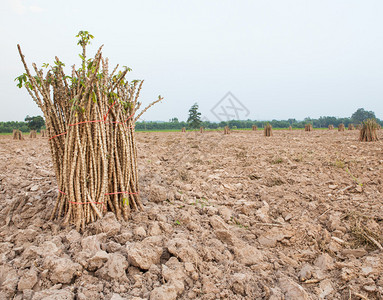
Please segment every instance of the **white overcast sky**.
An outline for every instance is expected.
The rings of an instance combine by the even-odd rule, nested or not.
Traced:
[[[191,105],[197,101],[203,116],[212,121],[216,120],[211,110],[227,92],[231,91],[250,112],[247,118],[260,120],[332,116],[347,117],[360,107],[374,111],[379,118],[383,119],[383,0],[234,0],[175,0],[171,1],[151,0],[130,1],[126,0],[75,0],[56,1],[48,0],[0,0],[0,34],[1,38],[0,57],[0,121],[23,120],[26,115],[43,115],[26,92],[16,87],[14,78],[24,71],[15,45],[19,42],[29,64],[35,62],[39,65],[45,62],[52,62],[56,54],[68,66],[79,63],[77,40],[75,36],[79,30],[89,30],[95,37],[88,52],[93,54],[97,46],[104,44],[103,55],[109,57],[111,63],[130,66],[133,70],[129,75],[129,79],[145,79],[141,100],[145,105],[161,95],[166,99],[142,116],[146,120],[167,120],[173,117],[185,120]]]

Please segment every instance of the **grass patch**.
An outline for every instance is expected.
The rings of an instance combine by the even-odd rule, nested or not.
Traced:
[[[274,165],[276,164],[280,164],[284,162],[282,158],[279,157],[280,158],[278,158],[273,159],[269,162]]]
[[[340,160],[337,159],[333,164],[335,167],[343,169],[347,166],[346,165],[344,161]]]

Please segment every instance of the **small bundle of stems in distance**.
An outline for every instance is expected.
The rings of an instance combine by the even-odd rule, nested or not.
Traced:
[[[345,126],[342,122],[340,125],[339,123],[338,130],[340,132],[346,131],[345,130]]]
[[[360,130],[359,141],[366,142],[378,141],[377,130],[378,130],[378,126],[377,122],[373,119],[368,119],[362,123],[362,127]]]
[[[13,139],[20,140],[24,140],[23,136],[21,131],[17,129],[14,129],[13,132]]]
[[[268,123],[267,123],[265,127],[264,128],[264,135],[267,137],[269,137],[273,135],[272,129],[272,125]]]
[[[74,224],[77,230],[83,230],[87,224],[99,219],[108,211],[112,211],[118,219],[122,218],[127,220],[131,209],[140,210],[142,206],[139,195],[137,168],[137,154],[134,135],[134,126],[136,121],[148,108],[163,99],[160,97],[152,103],[137,116],[137,112],[140,107],[138,100],[143,81],[128,81],[124,78],[130,69],[125,67],[123,71],[118,71],[118,66],[109,73],[108,60],[102,57],[102,45],[93,59],[86,59],[86,47],[93,36],[86,31],[82,31],[76,36],[80,38],[78,43],[82,48],[82,63],[79,69],[72,67],[71,77],[64,74],[64,65],[57,57],[53,67],[43,64],[47,69],[46,73],[32,64],[36,75],[32,75],[26,63],[19,44],[18,48],[26,73],[17,78],[20,87],[24,85],[30,95],[44,113],[59,193],[51,218],[62,220],[64,224]]]
[[[37,134],[36,130],[31,130],[29,136],[29,138],[37,138]]]

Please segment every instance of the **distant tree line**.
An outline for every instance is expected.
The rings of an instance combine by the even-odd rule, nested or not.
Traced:
[[[273,128],[288,128],[290,125],[294,128],[304,128],[305,124],[310,123],[312,124],[314,128],[328,128],[329,125],[334,125],[334,127],[338,127],[342,123],[347,127],[351,123],[357,125],[357,123],[355,123],[349,118],[321,117],[318,119],[305,118],[303,121],[298,121],[294,119],[284,120],[259,121],[247,120],[233,120],[226,122],[219,122],[219,123],[204,121],[200,125],[206,129],[214,129],[223,128],[227,126],[234,129],[251,129],[253,124],[260,128],[261,128],[269,122]],[[188,123],[183,121],[179,122],[136,122],[136,131],[142,131],[146,130],[150,131],[161,130],[181,130],[183,127],[188,128]],[[383,127],[383,121],[377,119],[378,123],[380,123]]]
[[[29,132],[30,130],[26,122],[10,121],[8,122],[0,122],[0,133],[12,133],[13,131],[13,129],[17,129],[23,132]]]
[[[359,124],[365,120],[371,118],[375,118],[379,124],[383,126],[383,121],[376,118],[375,113],[371,111],[367,111],[360,107],[351,117],[340,118],[328,116],[322,116],[317,119],[310,118],[308,117],[301,121],[295,119],[263,121],[251,120],[234,120],[218,122],[201,121],[200,125],[206,129],[216,129],[228,126],[234,129],[251,129],[253,124],[260,128],[262,128],[265,124],[270,123],[273,128],[287,128],[291,126],[294,128],[304,128],[305,124],[310,123],[312,124],[314,128],[327,128],[330,124],[337,128],[342,122],[347,127],[350,123],[355,125]],[[197,126],[191,126],[191,122],[180,121],[176,118],[172,118],[169,122],[136,122],[136,130],[140,131],[141,130],[180,130],[184,127],[189,128],[194,128]],[[191,112],[189,110],[189,121],[190,119]],[[195,103],[192,108],[193,110],[195,107]]]
[[[0,122],[0,133],[12,133],[14,129],[17,129],[23,132],[28,132],[31,130],[35,130],[39,131],[45,126],[45,122],[42,116],[33,116],[31,117],[27,115],[24,122],[13,121],[5,122]]]
[[[375,118],[379,124],[383,126],[383,121],[376,118],[375,113],[371,111],[367,111],[362,108],[358,109],[350,118],[340,118],[328,116],[321,116],[319,119],[305,118],[302,122],[295,119],[263,121],[249,120],[234,120],[218,122],[200,121],[199,119],[198,107],[195,103],[189,112],[189,122],[180,121],[176,118],[173,118],[167,122],[155,121],[146,122],[142,121],[136,123],[136,130],[139,131],[149,130],[147,131],[166,130],[181,130],[183,127],[188,128],[198,128],[199,125],[207,129],[218,129],[227,126],[233,129],[251,129],[253,124],[260,128],[262,128],[265,124],[270,123],[275,128],[287,128],[291,126],[294,128],[304,128],[305,124],[310,123],[312,124],[314,128],[327,128],[330,124],[337,128],[342,122],[347,127],[350,123],[357,125],[363,121],[370,118]],[[14,129],[18,129],[24,132],[28,132],[32,129],[40,131],[39,130],[45,126],[44,120],[41,116],[33,117],[26,116],[25,121],[27,122],[17,122],[13,121],[7,122],[0,122],[0,133],[11,133]],[[195,125],[195,120],[199,120]]]

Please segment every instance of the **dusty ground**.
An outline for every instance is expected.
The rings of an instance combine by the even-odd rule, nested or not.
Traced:
[[[137,133],[141,190],[145,211],[133,214],[131,221],[119,223],[109,213],[102,221],[91,226],[82,236],[71,228],[61,228],[60,224],[48,220],[57,192],[47,140],[40,137],[34,140],[14,141],[8,136],[0,136],[0,299],[187,299],[382,299],[383,289],[383,233],[383,142],[358,143],[358,131],[337,132],[324,130],[311,132],[297,131],[275,131],[273,137],[267,138],[260,132],[234,132],[227,136],[217,132],[195,133]],[[378,135],[383,139],[383,130]]]

